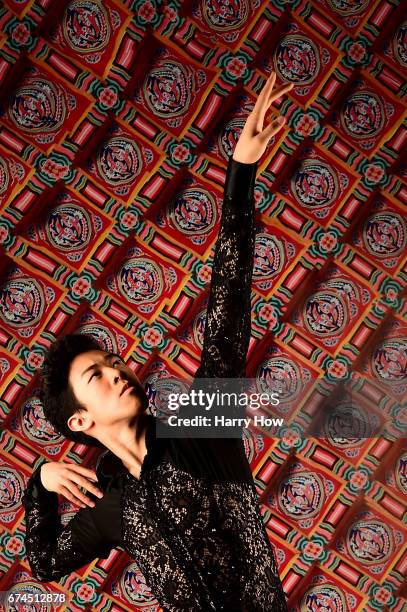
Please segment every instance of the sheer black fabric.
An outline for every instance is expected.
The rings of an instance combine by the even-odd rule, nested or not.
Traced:
[[[146,434],[147,453],[144,459],[139,480],[131,475],[109,450],[98,465],[99,486],[105,491],[102,499],[93,497],[96,507],[79,510],[67,526],[63,527],[57,513],[57,495],[46,491],[40,482],[38,467],[30,478],[23,500],[26,513],[26,549],[33,576],[40,581],[55,580],[98,557],[106,558],[112,548],[120,546],[137,562],[152,592],[166,611],[244,611],[249,612],[288,611],[272,549],[262,519],[257,496],[242,440],[232,438],[210,439],[157,438],[155,417],[149,416]],[[257,164],[241,164],[230,158],[228,164],[221,223],[215,251],[201,363],[196,378],[244,376],[246,355],[250,337],[250,301],[254,243],[254,186]]]

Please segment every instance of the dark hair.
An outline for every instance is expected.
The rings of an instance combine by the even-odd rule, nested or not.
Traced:
[[[75,432],[70,429],[67,423],[68,419],[77,411],[87,410],[76,398],[69,380],[69,372],[71,364],[75,357],[85,352],[93,350],[105,350],[95,338],[86,334],[72,333],[64,336],[54,342],[49,349],[46,356],[40,373],[42,386],[40,397],[43,407],[45,417],[57,432],[63,435],[68,439],[79,443],[101,448],[106,448],[99,440],[82,432]]]

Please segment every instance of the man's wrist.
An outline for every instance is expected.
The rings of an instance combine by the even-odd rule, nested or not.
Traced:
[[[246,158],[242,158],[242,157],[233,153],[231,159],[237,163],[245,165],[250,165],[259,163],[258,162],[258,160],[250,161]]]
[[[39,467],[38,472],[38,481],[42,487],[46,490],[47,490],[44,484],[43,479],[43,475],[42,470],[43,468],[46,464],[46,462],[45,462]]]
[[[22,497],[21,502],[26,511],[30,511],[34,507],[41,507],[42,511],[48,510],[46,511],[54,512],[58,507],[58,498],[57,494],[49,491],[44,487],[41,481],[40,474],[41,467],[45,464],[43,463],[36,467],[30,477]]]
[[[50,496],[54,496],[55,494],[47,489],[45,487],[42,481],[41,474],[42,467],[49,462],[44,462],[35,469],[32,475],[32,481],[33,485],[32,490],[32,494],[34,499],[47,498]]]
[[[230,198],[235,201],[245,203],[253,194],[256,177],[258,162],[248,164],[235,160],[232,155],[229,159],[226,176],[224,193],[226,197]]]

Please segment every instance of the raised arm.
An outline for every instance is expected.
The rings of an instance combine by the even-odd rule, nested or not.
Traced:
[[[196,378],[219,377],[229,378],[243,376],[245,367],[245,360],[250,338],[250,301],[254,246],[254,186],[257,167],[257,163],[245,164],[230,158],[227,168],[221,222],[215,249],[209,298],[207,309],[201,365],[195,375]]]
[[[254,187],[258,161],[264,152],[270,138],[281,129],[285,120],[281,116],[263,129],[265,113],[273,101],[291,88],[292,84],[282,86],[273,92],[276,74],[272,73],[261,92],[252,111],[248,117],[227,168],[221,224],[216,244],[207,312],[202,353],[200,366],[195,374],[195,378],[232,378],[245,376],[246,355],[250,338],[250,303],[254,245]]]
[[[25,535],[26,552],[33,576],[37,581],[44,582],[58,580],[63,576],[82,567],[96,558],[107,558],[115,544],[105,539],[98,528],[96,519],[103,513],[102,503],[103,499],[99,501],[94,508],[86,508],[80,509],[67,525],[63,528],[58,511],[58,498],[57,493],[48,491],[42,484],[40,474],[41,465],[35,470],[30,478],[22,499],[25,510],[26,536]]]

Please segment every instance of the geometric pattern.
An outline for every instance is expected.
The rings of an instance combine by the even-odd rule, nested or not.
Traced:
[[[386,421],[383,435],[351,442],[299,436],[297,429],[288,427],[282,440],[253,428],[244,435],[266,529],[274,548],[290,610],[407,610],[406,445],[399,432],[405,418],[402,403],[406,374],[406,182],[404,152],[407,145],[406,108],[407,24],[400,0],[239,1],[226,3],[213,0],[6,0],[0,8],[0,415],[0,589],[63,592],[69,600],[63,610],[160,610],[135,562],[120,548],[52,584],[33,582],[25,554],[22,495],[31,472],[43,458],[95,466],[99,452],[59,437],[45,420],[38,396],[38,372],[46,349],[55,338],[78,329],[97,336],[108,350],[117,350],[145,383],[165,374],[192,376],[199,364],[214,246],[219,225],[226,166],[245,120],[271,69],[277,72],[277,84],[294,81],[294,87],[266,113],[267,124],[275,113],[287,116],[287,126],[271,139],[259,166],[256,184],[256,247],[252,291],[252,330],[247,373],[275,376],[307,375],[309,382],[302,409],[309,418],[328,393],[317,381],[334,382],[351,374],[360,379],[357,397],[369,416]],[[76,507],[61,498],[60,513],[66,525]]]

